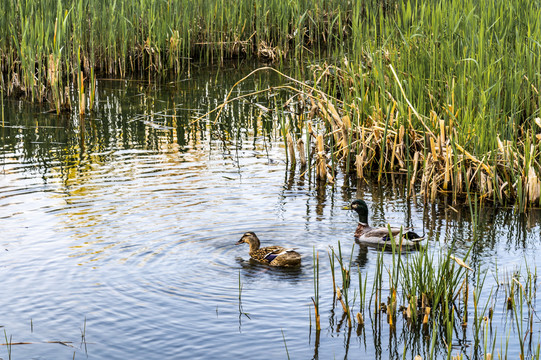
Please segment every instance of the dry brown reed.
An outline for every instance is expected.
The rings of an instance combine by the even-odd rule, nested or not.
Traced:
[[[541,134],[530,134],[516,141],[496,139],[497,147],[485,153],[473,153],[466,144],[461,144],[456,125],[459,112],[450,105],[445,111],[452,113],[455,120],[450,121],[441,114],[432,111],[426,116],[420,115],[403,94],[407,104],[406,114],[400,103],[389,94],[388,104],[374,104],[367,115],[356,102],[345,103],[315,87],[321,80],[347,83],[353,80],[346,77],[335,66],[317,67],[318,79],[315,86],[309,86],[272,68],[262,68],[255,71],[275,71],[292,83],[279,88],[294,92],[294,97],[303,98],[303,112],[290,121],[288,136],[289,152],[293,151],[295,142],[304,138],[315,143],[316,179],[333,183],[334,179],[329,172],[329,159],[335,159],[349,169],[351,164],[359,180],[377,174],[379,179],[385,173],[403,174],[408,177],[410,186],[409,196],[421,196],[432,202],[438,194],[451,195],[455,203],[462,199],[472,202],[475,195],[480,202],[516,203],[519,211],[526,211],[527,207],[539,204],[541,190]],[[303,136],[291,123],[308,124],[310,136]],[[394,69],[390,67],[397,85],[401,88],[399,79]],[[301,159],[312,154],[298,154]],[[328,78],[332,68],[334,78]],[[312,131],[312,124],[317,124],[317,129]],[[223,105],[237,99],[228,99]]]

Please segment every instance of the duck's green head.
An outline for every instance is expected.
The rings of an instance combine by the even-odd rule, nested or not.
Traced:
[[[356,199],[351,203],[350,208],[352,210],[356,211],[359,216],[359,222],[363,223],[364,224],[368,224],[368,209],[367,205],[365,201],[361,199]]]

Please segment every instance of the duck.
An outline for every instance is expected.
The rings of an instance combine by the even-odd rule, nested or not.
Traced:
[[[245,243],[249,244],[249,254],[251,258],[261,263],[272,266],[283,267],[295,267],[301,265],[301,255],[293,249],[290,249],[279,246],[269,246],[260,248],[260,240],[254,232],[246,232],[236,244],[239,245]]]
[[[359,222],[354,235],[355,239],[360,243],[379,245],[389,244],[391,239],[390,235],[402,246],[416,246],[425,238],[412,231],[402,226],[398,227],[384,227],[374,228],[368,225],[368,207],[365,201],[361,199],[355,199],[346,209],[355,211],[359,216]],[[402,238],[398,240],[398,238],[402,233]]]

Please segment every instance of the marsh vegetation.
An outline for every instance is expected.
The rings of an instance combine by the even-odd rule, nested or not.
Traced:
[[[48,1],[2,1],[0,10],[5,15],[0,22],[0,63],[3,93],[36,101],[46,101],[58,112],[73,106],[82,114],[93,109],[97,75],[124,77],[132,73],[151,79],[166,76],[179,79],[189,75],[194,64],[202,62],[219,64],[229,58],[259,58],[279,66],[285,60],[298,64],[292,91],[296,93],[295,114],[280,122],[286,142],[302,139],[306,120],[321,120],[316,137],[320,171],[324,170],[321,151],[334,163],[342,160],[346,171],[355,170],[359,177],[387,172],[403,173],[413,183],[421,183],[421,195],[433,200],[438,193],[472,201],[490,201],[505,205],[515,204],[518,211],[523,212],[530,206],[539,206],[541,182],[541,121],[540,117],[541,11],[538,1],[513,0],[508,2],[392,1],[347,2],[338,0],[309,2],[305,1],[226,2],[146,1],[136,2],[122,1],[105,4],[94,0]],[[305,69],[306,60],[314,64]],[[317,141],[318,133],[325,137]]]
[[[537,263],[529,264],[508,254],[509,249],[534,255],[539,242],[538,208],[541,203],[541,3],[537,1],[344,1],[340,0],[235,2],[170,0],[166,1],[2,0],[0,6],[0,56],[2,112],[2,175],[10,182],[0,200],[4,209],[17,208],[1,217],[9,222],[7,249],[19,241],[39,270],[49,262],[31,252],[41,234],[16,232],[19,227],[43,229],[50,249],[70,259],[45,270],[54,289],[65,281],[58,276],[73,265],[81,266],[67,275],[85,286],[71,285],[81,304],[92,289],[103,292],[96,305],[86,305],[85,311],[73,308],[81,320],[90,309],[107,319],[108,296],[124,292],[123,284],[110,280],[111,270],[122,264],[135,264],[146,270],[144,285],[153,284],[141,301],[150,321],[165,329],[170,322],[155,311],[154,296],[179,319],[190,318],[195,326],[181,333],[201,332],[208,346],[188,350],[201,356],[240,355],[232,345],[214,346],[223,333],[245,344],[242,329],[251,330],[249,351],[283,346],[285,355],[336,356],[336,339],[342,343],[341,353],[346,358],[350,350],[380,358],[501,358],[540,358],[537,306]],[[356,221],[334,211],[353,198],[365,195],[371,204],[393,203],[394,209],[376,211],[373,219],[382,223],[385,214],[421,223],[429,243],[418,251],[403,251],[392,242],[382,251],[348,243]],[[238,259],[217,239],[236,238],[247,230],[282,236],[274,227],[277,217],[289,236],[303,238],[300,251],[309,258],[298,272],[271,272]],[[131,301],[145,287],[136,280],[120,300],[124,311],[114,319],[139,326],[143,323],[124,315],[126,309],[139,314],[141,306]],[[27,286],[41,287],[26,275],[15,256],[7,262],[23,280],[20,285],[10,277],[3,280],[22,300]],[[262,320],[268,308],[273,318],[289,317],[276,334],[260,333],[261,328],[278,329]],[[249,229],[233,226],[253,203],[260,205]],[[205,287],[177,264],[177,244]],[[4,340],[10,358],[12,351],[11,331],[25,333],[12,322]],[[496,262],[512,257],[514,266],[492,266],[481,260],[485,255]],[[68,250],[50,234],[58,231],[73,240]],[[94,317],[84,331],[109,328]],[[189,222],[175,212],[179,207],[189,209]],[[98,346],[94,354],[122,358]],[[52,229],[37,221],[43,216],[54,219]],[[396,205],[396,196],[418,209],[412,216],[409,205]],[[164,358],[173,347],[152,347]],[[132,338],[138,345],[146,341],[143,331]],[[195,83],[203,68],[211,78]],[[199,312],[181,310],[172,298]],[[271,305],[284,301],[288,310],[275,310]],[[209,320],[220,324],[207,337]],[[38,192],[45,200],[41,203],[27,197]],[[216,320],[200,315],[212,307]],[[152,329],[160,337],[169,338],[170,332]],[[13,304],[4,304],[7,312],[18,314]],[[121,352],[130,351],[134,344],[127,340]],[[206,235],[205,227],[215,227],[216,235]],[[230,193],[231,184],[247,198]],[[309,344],[299,342],[308,330]],[[211,257],[209,274],[203,270]],[[208,223],[209,212],[218,218]],[[147,250],[149,237],[154,250]]]

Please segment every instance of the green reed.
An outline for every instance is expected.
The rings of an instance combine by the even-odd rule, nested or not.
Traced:
[[[8,339],[6,330],[4,328],[4,333],[6,345],[8,353],[8,359],[11,360],[12,348],[12,336],[11,334],[8,341]]]
[[[290,359],[290,356],[288,351],[287,344],[285,336],[283,329],[281,329],[284,345],[286,353],[288,360]]]
[[[335,267],[336,266],[335,261],[335,256],[334,251],[332,248],[330,253],[328,250],[328,255],[330,267],[330,271],[332,279],[333,296],[333,300],[335,298],[337,290],[336,282]]]
[[[366,298],[367,280],[368,280],[367,276],[364,277],[364,281],[363,282],[363,277],[361,272],[359,268],[358,269],[358,276],[359,296],[359,312],[361,315],[361,320],[362,318],[362,314],[364,314],[364,310],[366,305]]]
[[[371,295],[370,299],[369,306],[372,306],[372,301],[374,305],[373,313],[377,316],[379,315],[382,298],[383,280],[383,252],[379,252],[376,264],[376,271],[372,287]]]
[[[88,354],[87,344],[86,331],[87,320],[85,315],[83,326],[80,330],[81,330],[81,348],[84,343],[85,354]]]
[[[486,350],[487,344],[487,337],[486,328],[483,327],[488,325],[488,317],[485,316],[486,312],[487,312],[488,302],[486,304],[484,308],[480,309],[479,301],[483,287],[485,277],[481,278],[480,272],[477,273],[476,285],[472,295],[473,305],[473,329],[472,327],[474,347],[479,347],[481,343],[481,338],[480,333],[484,328],[484,341],[483,343]]]
[[[319,303],[320,305],[319,290],[319,281],[320,283],[319,274],[319,256],[314,247],[313,252],[313,263],[314,281],[313,279],[314,287],[314,297],[312,297],[312,301],[314,306],[314,311],[316,328],[316,332],[319,332],[321,330],[320,317],[320,310]]]
[[[244,315],[249,318],[249,314],[245,312],[244,312],[242,304],[242,296],[243,284],[241,280],[241,276],[240,271],[239,269],[238,282],[238,304],[239,318],[243,316],[241,315]]]
[[[366,303],[368,275],[358,274],[358,288],[350,282],[349,273],[351,266],[353,249],[348,263],[339,243],[337,250],[330,248],[328,255],[331,267],[327,281],[331,282],[337,293],[332,302],[332,313],[338,299],[344,308],[343,321],[347,318],[350,304],[359,293],[360,310],[353,320],[357,321],[357,336],[369,331],[379,335],[387,325],[392,333],[401,332],[397,337],[403,339],[405,348],[419,341],[425,344],[427,359],[439,358],[442,353],[449,359],[507,357],[510,342],[516,344],[521,358],[539,358],[541,344],[532,337],[535,324],[535,304],[537,288],[537,271],[527,266],[500,277],[497,266],[493,270],[473,268],[466,264],[475,243],[459,257],[454,254],[456,250],[453,243],[438,250],[424,246],[414,251],[402,249],[392,238],[391,243],[377,252],[370,303]],[[495,281],[487,297],[485,281],[492,270]],[[317,257],[314,252],[314,283],[319,288],[319,274],[315,265]],[[341,274],[342,286],[336,286],[340,278],[335,279],[335,268]],[[472,344],[457,350],[456,342]],[[504,310],[502,314],[495,315],[495,308]],[[365,323],[363,313],[370,317],[371,321]],[[386,314],[387,322],[383,321],[382,314]],[[318,314],[322,304],[318,302]],[[493,323],[494,315],[498,319]],[[353,290],[353,300],[350,296]]]
[[[207,0],[196,2],[181,0],[156,1],[144,0],[135,2],[123,0],[105,3],[97,0],[24,0],[8,1],[0,1],[0,12],[4,15],[0,22],[0,67],[7,76],[6,88],[14,92],[22,92],[28,98],[35,101],[49,100],[59,101],[62,82],[67,81],[75,83],[79,68],[83,69],[85,78],[89,77],[91,71],[119,76],[135,73],[152,79],[157,75],[180,73],[194,61],[219,62],[232,57],[257,57],[277,62],[293,55],[299,59],[306,57],[308,48],[339,46],[344,39],[344,32],[349,33],[350,4],[342,0],[318,1],[295,0],[291,2],[275,0],[255,3],[243,0],[234,3],[221,0]]]
[[[323,90],[340,99],[341,115],[351,115],[354,126],[353,140],[347,139],[348,149],[344,154],[349,158],[349,151],[355,150],[360,157],[356,159],[357,169],[362,169],[361,177],[374,170],[380,178],[383,172],[398,171],[421,182],[423,196],[433,199],[436,193],[452,191],[454,198],[464,196],[467,185],[471,194],[479,193],[479,201],[515,202],[519,211],[541,204],[541,122],[540,118],[541,82],[537,69],[541,68],[541,27],[539,2],[516,0],[508,2],[480,1],[455,2],[436,0],[422,3],[411,0],[402,2],[361,4],[354,6],[352,20],[353,51],[342,61],[315,69],[324,80]],[[416,155],[422,163],[418,172],[413,171],[412,160]]]
[[[123,76],[137,74],[151,81],[158,75],[178,75],[196,60],[219,64],[227,58],[252,57],[279,63],[286,58],[300,60],[326,50],[333,56],[313,68],[317,94],[311,88],[307,93],[324,107],[335,106],[323,119],[332,122],[324,143],[330,153],[333,182],[338,161],[345,161],[346,172],[354,164],[360,177],[376,170],[380,179],[384,172],[398,172],[421,184],[421,195],[433,199],[438,192],[452,192],[455,201],[468,190],[479,195],[479,201],[515,202],[518,211],[541,204],[541,93],[541,80],[537,69],[541,68],[541,7],[539,1],[513,0],[507,2],[434,0],[422,3],[413,0],[356,2],[316,0],[270,1],[255,3],[242,0],[232,3],[221,0],[207,0],[196,3],[180,0],[101,3],[96,0],[19,0],[0,2],[0,10],[5,16],[0,21],[0,68],[5,79],[2,85],[9,95],[22,95],[34,101],[50,101],[57,112],[70,107],[69,84],[76,85],[80,113],[92,109],[95,93],[95,73]],[[292,143],[283,133],[288,154]],[[294,132],[296,127],[291,125],[282,131]]]
[[[344,261],[347,260],[343,258],[340,242],[338,242],[338,254],[331,247],[331,254],[329,254],[330,261],[333,280],[333,284],[335,288],[334,292],[338,294],[337,297],[341,304],[348,321],[348,325],[351,329],[352,325],[352,317],[350,307],[350,297],[349,290],[351,281],[350,274],[354,244],[353,244],[351,253],[348,264]],[[336,288],[334,276],[334,261],[335,257],[340,267],[340,272],[342,283],[342,288]]]
[[[3,78],[3,74],[2,76],[2,81],[0,85],[0,93],[1,109],[2,127],[6,126],[5,125],[4,112],[4,97]]]

